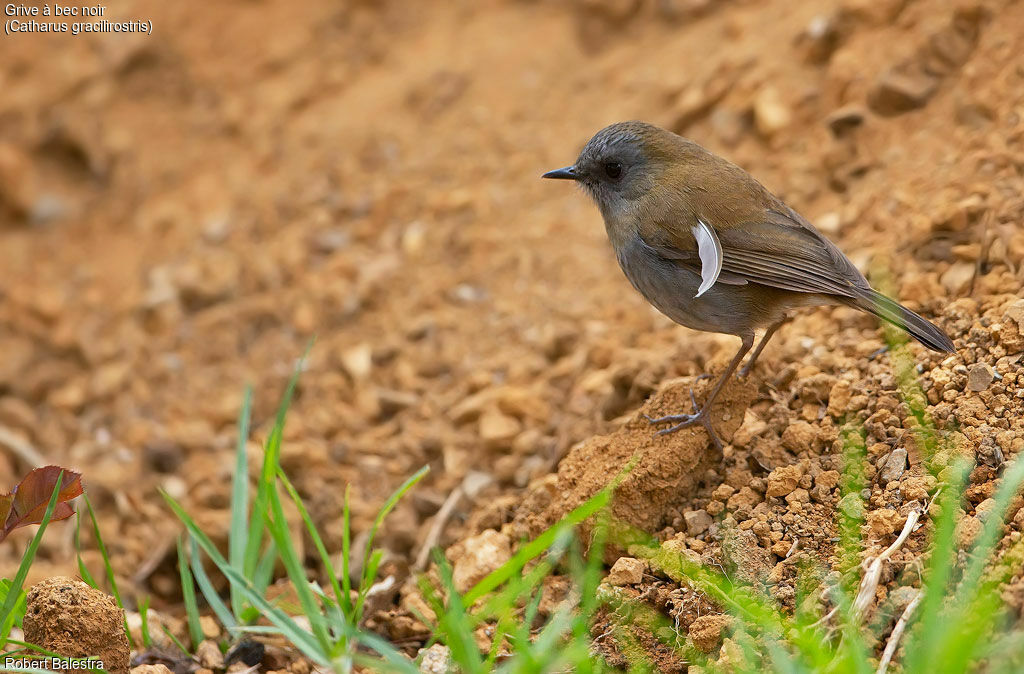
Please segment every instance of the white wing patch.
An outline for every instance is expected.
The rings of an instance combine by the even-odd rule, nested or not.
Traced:
[[[721,272],[723,261],[723,254],[720,242],[713,228],[699,218],[696,225],[690,229],[695,237],[702,266],[701,271],[702,282],[694,298],[698,298],[714,285]]]

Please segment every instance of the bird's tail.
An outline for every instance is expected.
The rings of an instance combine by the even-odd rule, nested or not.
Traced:
[[[848,303],[854,307],[868,312],[904,330],[929,349],[940,352],[953,352],[955,347],[949,337],[937,326],[902,305],[872,289],[857,289],[858,296],[849,299]]]

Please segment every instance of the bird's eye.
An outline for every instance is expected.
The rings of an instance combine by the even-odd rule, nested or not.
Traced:
[[[604,164],[604,171],[609,179],[616,180],[620,178],[622,174],[622,164],[619,162],[608,162]]]

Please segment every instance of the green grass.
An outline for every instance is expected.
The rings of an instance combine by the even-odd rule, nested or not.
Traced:
[[[843,426],[843,471],[837,519],[838,576],[810,562],[798,571],[796,612],[784,611],[763,589],[739,583],[720,571],[697,564],[611,516],[608,508],[617,480],[530,542],[522,541],[513,557],[462,594],[455,589],[452,568],[442,554],[435,554],[435,571],[418,577],[418,586],[430,613],[419,617],[431,632],[427,644],[446,645],[453,672],[590,672],[617,671],[594,646],[598,640],[633,672],[659,671],[649,652],[651,643],[706,672],[873,673],[899,612],[884,604],[867,617],[853,609],[863,571],[864,436],[857,423]],[[370,530],[357,579],[352,579],[352,539],[349,491],[344,496],[341,560],[333,560],[297,489],[280,468],[283,433],[299,370],[289,382],[266,442],[262,462],[251,484],[247,453],[252,397],[247,390],[240,414],[227,553],[220,550],[174,498],[163,496],[186,528],[177,550],[191,648],[204,637],[198,623],[201,611],[213,613],[233,640],[254,634],[279,633],[315,664],[335,672],[349,672],[358,666],[374,671],[417,672],[419,663],[364,626],[366,602],[384,557],[372,545],[389,512],[426,474],[425,467],[413,475],[382,504]],[[920,592],[889,670],[915,674],[1024,671],[1024,631],[1001,602],[1000,587],[1024,564],[1024,543],[999,549],[1003,524],[1012,500],[1024,484],[1024,460],[1007,464],[982,529],[969,550],[959,550],[956,531],[969,465],[945,465],[932,520],[923,516],[931,539],[920,574],[905,573],[901,581]],[[653,572],[699,593],[734,617],[726,649],[731,659],[727,668],[698,650],[667,616],[617,588],[602,585],[604,549],[612,544],[648,561]],[[943,453],[945,437],[929,420],[911,368],[898,349],[891,356],[928,460]],[[0,585],[0,643],[24,611],[22,585],[56,501],[57,491],[14,579]],[[276,569],[283,569],[298,600],[295,607],[266,598]],[[543,602],[545,581],[555,575],[570,579],[570,595],[558,605]],[[93,532],[103,558],[108,583],[121,602],[93,510],[86,499]],[[294,542],[302,534],[312,543],[317,563],[310,569]],[[228,580],[223,597],[206,571],[208,561]],[[284,508],[295,506],[303,531],[290,528]],[[93,586],[97,584],[79,556],[80,575]],[[151,643],[143,601],[143,642]]]
[[[694,564],[608,514],[614,483],[532,541],[523,541],[513,557],[462,595],[454,587],[451,567],[441,554],[435,555],[436,573],[420,576],[419,587],[432,615],[420,617],[432,632],[429,642],[447,645],[454,672],[608,671],[614,669],[594,650],[595,624],[602,619],[630,671],[657,671],[637,633],[643,630],[686,662],[718,672],[715,662],[694,648],[665,615],[600,583],[604,574],[603,549],[609,541],[647,559],[655,572],[703,594],[735,618],[731,634],[733,662],[725,671],[872,673],[896,615],[880,613],[867,623],[853,608],[861,574],[865,448],[862,430],[855,423],[843,427],[842,508],[837,508],[839,581],[827,590],[834,613],[828,619],[816,599],[824,588],[828,569],[809,566],[800,571],[798,611],[788,614],[760,589],[736,583],[720,572]],[[297,380],[292,377],[267,441],[254,495],[250,493],[246,452],[251,396],[247,393],[240,418],[228,553],[226,559],[176,501],[164,495],[187,529],[190,551],[180,553],[184,587],[194,577],[207,604],[232,635],[273,632],[286,636],[312,662],[337,672],[349,672],[357,665],[379,671],[415,672],[417,663],[362,625],[366,597],[376,578],[382,554],[371,543],[389,511],[425,475],[425,468],[411,477],[384,503],[371,528],[357,584],[350,581],[351,531],[348,491],[345,496],[341,569],[336,575],[329,553],[298,492],[280,468],[284,422]],[[995,554],[1009,502],[1024,483],[1024,462],[1017,461],[1006,469],[985,527],[962,563],[955,535],[957,509],[963,495],[966,467],[953,471],[957,477],[939,490],[939,516],[931,525],[931,545],[920,584],[920,604],[909,620],[896,666],[909,673],[971,672],[1019,672],[1024,635],[1019,627],[1011,629],[998,589],[1011,571]],[[932,456],[944,440],[924,413],[924,395],[915,395],[913,379],[897,351],[893,356],[923,445]],[[287,499],[295,505],[320,563],[314,572],[328,581],[325,588],[309,580],[309,571],[298,557],[283,509]],[[283,566],[298,598],[303,624],[265,597],[275,563]],[[571,578],[571,596],[542,620],[540,605],[545,579],[555,574]],[[214,590],[201,566],[203,552],[229,581],[229,599],[225,602]],[[198,606],[186,597],[188,614],[198,620]],[[485,632],[488,647],[481,648],[476,637]],[[579,533],[584,523],[591,534],[584,540]],[[258,616],[271,625],[255,626]]]

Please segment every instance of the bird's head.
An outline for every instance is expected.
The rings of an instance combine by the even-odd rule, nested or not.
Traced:
[[[601,130],[588,141],[573,165],[544,173],[543,178],[574,180],[585,188],[606,217],[618,215],[627,210],[654,186],[666,167],[679,155],[679,143],[682,139],[668,131],[644,122],[632,121],[613,124]]]

